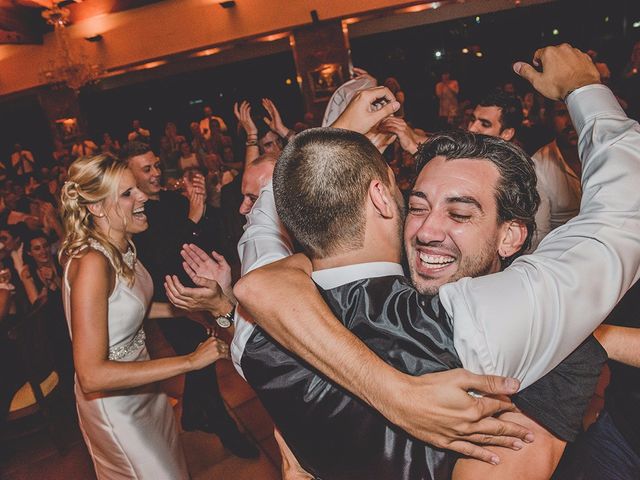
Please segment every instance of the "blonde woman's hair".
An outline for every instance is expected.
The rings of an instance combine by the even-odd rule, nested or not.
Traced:
[[[65,236],[59,255],[60,262],[68,261],[90,246],[90,239],[98,242],[105,250],[117,275],[123,278],[132,286],[134,279],[134,270],[124,262],[120,250],[110,241],[108,237],[97,228],[88,206],[101,202],[111,197],[117,210],[118,187],[123,173],[128,166],[110,154],[101,154],[93,156],[79,158],[71,164],[68,173],[68,179],[63,186],[61,192],[61,213]]]

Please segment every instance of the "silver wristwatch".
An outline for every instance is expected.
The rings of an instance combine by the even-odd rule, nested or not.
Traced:
[[[233,323],[235,310],[235,306],[234,306],[231,311],[224,315],[216,317],[215,320],[218,326],[222,328],[229,328]]]

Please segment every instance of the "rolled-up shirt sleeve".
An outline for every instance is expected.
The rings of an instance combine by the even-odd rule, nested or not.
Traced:
[[[442,305],[453,318],[455,346],[465,368],[478,373],[506,375],[520,379],[523,388],[538,380],[557,365],[585,340],[604,319],[624,294],[638,280],[640,264],[640,195],[637,190],[640,177],[640,128],[637,122],[628,119],[609,89],[601,85],[590,85],[574,91],[567,99],[568,108],[579,136],[579,151],[583,164],[582,184],[583,192],[580,214],[548,235],[533,254],[521,257],[503,272],[473,279],[467,278],[440,288]]]

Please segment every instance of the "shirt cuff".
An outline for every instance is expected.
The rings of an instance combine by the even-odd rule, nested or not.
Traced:
[[[589,120],[596,116],[626,116],[615,96],[607,86],[600,84],[591,84],[577,89],[568,95],[566,101],[567,106],[575,127],[578,134],[582,130]]]

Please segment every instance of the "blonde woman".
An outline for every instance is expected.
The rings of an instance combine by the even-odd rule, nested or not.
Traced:
[[[145,230],[148,226],[143,206],[147,198],[136,186],[134,178],[126,166],[109,154],[79,159],[72,164],[61,194],[61,206],[66,236],[59,256],[64,267],[63,301],[72,339],[76,378],[76,399],[81,428],[99,479],[187,479],[188,474],[172,410],[165,395],[159,392],[153,383],[180,374],[205,367],[220,358],[228,356],[228,347],[217,339],[209,338],[190,355],[151,360],[146,349],[142,322],[152,295],[152,280],[143,265],[136,261],[136,251],[130,239],[131,235]]]

